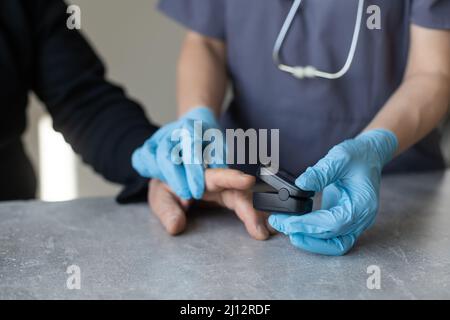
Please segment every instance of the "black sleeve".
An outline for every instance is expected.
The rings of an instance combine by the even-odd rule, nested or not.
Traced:
[[[131,166],[131,153],[158,129],[151,125],[140,106],[128,98],[120,87],[112,84],[105,79],[105,67],[92,48],[78,31],[67,29],[66,22],[68,17],[66,4],[61,0],[39,0],[36,12],[35,48],[36,46],[34,83],[33,88],[37,95],[45,104],[53,119],[55,130],[60,131],[76,152],[82,156],[83,161],[89,164],[99,173],[112,182],[123,184],[125,188],[117,198],[120,203],[136,201],[145,199],[148,180],[138,176]]]

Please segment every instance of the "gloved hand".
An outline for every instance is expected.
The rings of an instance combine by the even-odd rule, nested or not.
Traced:
[[[330,255],[343,255],[351,249],[362,232],[373,224],[378,210],[380,181],[382,169],[393,157],[398,147],[397,137],[390,130],[378,129],[363,133],[354,139],[348,140],[336,146],[321,160],[314,166],[310,168],[296,180],[296,185],[302,189],[319,192],[323,191],[322,204],[322,209],[302,216],[295,216],[279,214],[273,214],[269,219],[269,223],[277,230],[289,236],[292,244],[297,247],[315,253]]]
[[[206,168],[203,157],[203,149],[205,145],[203,141],[203,133],[209,129],[219,129],[219,125],[216,120],[214,115],[210,109],[205,107],[199,107],[192,110],[176,121],[162,127],[139,148],[132,154],[132,164],[134,169],[142,176],[148,178],[155,178],[165,183],[181,198],[187,200],[192,198],[201,199],[205,189],[204,172]],[[189,133],[190,139],[190,143],[188,144],[176,139],[172,136],[177,130],[181,133],[180,129],[184,129]],[[212,168],[226,168],[225,159],[225,155],[217,163],[208,165]],[[176,152],[182,155],[182,159],[181,163],[177,163],[172,156],[175,147],[181,149]],[[196,149],[197,144],[201,146],[201,150]],[[195,126],[196,123],[201,123],[201,126]],[[202,132],[199,132],[200,127]]]

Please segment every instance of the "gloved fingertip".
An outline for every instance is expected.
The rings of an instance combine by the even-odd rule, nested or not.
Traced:
[[[273,227],[277,225],[277,223],[276,216],[274,215],[270,215],[268,219],[269,222]]]
[[[319,192],[321,191],[320,182],[318,179],[318,176],[313,168],[308,168],[303,174],[298,177],[295,181],[296,186],[306,191],[312,191]]]
[[[279,220],[275,214],[271,214],[273,215],[270,215],[268,221],[271,226],[276,230],[279,232],[283,232],[282,227]]]
[[[203,197],[204,191],[203,189],[200,189],[196,190],[196,191],[192,193],[193,198],[197,200],[201,200]]]
[[[203,197],[205,190],[204,174],[203,172],[197,177],[193,176],[193,179],[189,180],[190,181],[189,186],[190,186],[190,190],[189,190],[193,198],[197,200],[201,200]]]
[[[304,181],[305,179],[302,173],[302,175],[298,177],[295,181],[295,185],[300,188],[303,189],[305,188],[305,181]]]
[[[299,176],[295,181],[296,186],[297,186],[302,189],[305,190],[308,188],[311,183],[309,182],[310,180],[310,175],[306,170],[306,172]]]
[[[192,196],[190,194],[184,193],[176,193],[179,198],[184,201],[187,201],[192,199]]]
[[[187,201],[192,199],[192,195],[189,190],[185,189],[177,188],[176,189],[171,186],[170,187],[170,183],[169,186],[176,195],[182,200]]]

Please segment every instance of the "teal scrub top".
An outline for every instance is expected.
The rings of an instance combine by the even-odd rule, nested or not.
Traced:
[[[161,0],[159,4],[160,10],[189,29],[204,35],[222,40],[227,44],[228,71],[233,85],[234,97],[222,120],[224,128],[280,129],[280,166],[293,173],[300,173],[323,157],[333,146],[360,133],[369,123],[401,84],[407,62],[409,47],[410,25],[415,24],[426,28],[450,29],[450,0],[365,0],[363,23],[353,63],[348,73],[338,80],[313,79],[299,80],[279,70],[272,60],[273,46],[293,2],[288,0]],[[284,63],[291,65],[311,65],[328,72],[336,72],[344,65],[349,51],[357,14],[358,0],[304,0],[294,20],[281,52]],[[440,148],[440,134],[435,130],[421,141],[386,166],[386,172],[406,172],[444,169],[445,165]],[[256,166],[238,166],[242,170],[252,173]],[[379,28],[372,28],[373,18],[379,18]],[[374,16],[373,6],[377,6],[380,15]]]

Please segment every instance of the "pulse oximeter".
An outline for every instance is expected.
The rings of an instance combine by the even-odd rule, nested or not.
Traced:
[[[276,191],[254,192],[253,195],[253,204],[254,208],[261,211],[286,213],[296,215],[303,215],[312,211],[313,207],[313,199],[315,193],[311,191],[306,191],[299,188],[295,185],[295,177],[283,170],[275,171],[272,168],[263,166],[259,168],[257,175],[258,178],[271,187]]]

